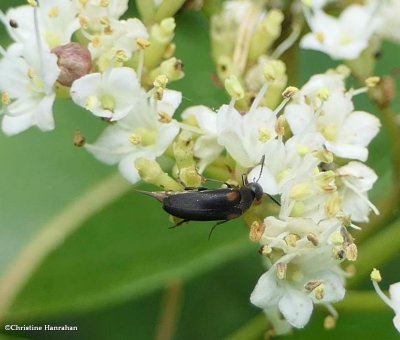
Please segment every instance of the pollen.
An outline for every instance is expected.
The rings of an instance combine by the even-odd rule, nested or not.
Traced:
[[[11,102],[11,101],[10,97],[8,93],[4,91],[3,93],[2,91],[1,99],[2,103],[4,106],[8,106]]]
[[[313,292],[314,292],[315,298],[318,300],[322,300],[324,298],[325,294],[325,285],[322,283],[316,287]]]
[[[280,262],[276,264],[277,272],[277,278],[281,280],[286,279],[287,269],[287,264],[285,263]]]
[[[322,130],[321,132],[325,138],[329,141],[334,141],[336,138],[338,132],[335,124],[327,124]]]
[[[331,93],[330,93],[329,89],[325,88],[322,88],[318,90],[316,94],[319,99],[323,101],[325,101],[329,99]]]
[[[30,6],[35,7],[39,6],[38,5],[38,4],[36,0],[27,0],[27,2]]]
[[[374,268],[371,273],[370,276],[371,280],[379,283],[380,282],[382,281],[382,277],[381,276],[380,271],[375,268]]]
[[[324,328],[328,330],[333,329],[336,327],[336,318],[331,315],[328,315],[324,320]]]
[[[92,40],[92,43],[93,47],[97,48],[101,46],[102,42],[101,43],[101,38],[98,36],[94,36]]]
[[[89,18],[85,16],[81,15],[79,17],[79,23],[81,28],[86,29],[89,27]],[[94,38],[92,41],[93,45],[94,43]]]
[[[141,144],[142,140],[142,137],[138,134],[137,134],[134,133],[129,136],[129,140],[132,144],[137,145]]]
[[[313,244],[314,246],[318,246],[319,245],[319,241],[317,235],[313,233],[309,233],[307,236],[307,240]]]
[[[89,110],[94,110],[98,103],[98,99],[95,95],[87,97],[85,104],[85,108]]]
[[[299,144],[297,146],[297,151],[300,156],[304,156],[308,154],[310,152],[310,148],[308,146]]]
[[[136,42],[138,46],[142,49],[146,49],[146,48],[150,47],[151,44],[150,41],[147,40],[143,38],[140,38],[136,39]]]
[[[376,86],[381,80],[381,78],[377,76],[370,76],[372,77],[368,77],[365,81],[366,86],[371,88]]]
[[[81,5],[85,7],[87,4],[89,0],[80,0],[78,1],[82,4]]]
[[[330,195],[325,205],[325,213],[326,213],[328,217],[335,217],[339,211],[342,205],[342,197],[336,192],[334,192],[334,193]]]
[[[261,128],[259,129],[258,140],[262,143],[264,143],[271,139],[271,130],[267,128]]]
[[[158,120],[162,123],[169,123],[173,120],[172,119],[171,115],[166,112],[159,112],[159,118]]]
[[[292,247],[296,247],[296,244],[299,239],[300,239],[299,235],[291,233],[285,237],[286,244]]]
[[[115,109],[116,105],[115,98],[111,95],[107,94],[103,94],[100,99],[103,109],[113,112]]]
[[[311,194],[311,188],[310,183],[306,182],[302,183],[300,183],[296,185],[294,185],[292,189],[290,194],[290,198],[294,200],[299,201],[307,199]]]
[[[347,246],[345,250],[346,256],[346,258],[350,261],[356,261],[358,254],[358,250],[356,244],[352,243],[351,244]]]
[[[253,242],[259,242],[261,239],[266,227],[264,223],[259,223],[258,221],[254,221],[251,225],[250,228],[249,239]]]
[[[324,43],[325,39],[325,34],[322,32],[317,32],[316,34],[316,38],[321,44]]]
[[[49,18],[55,18],[59,16],[59,7],[55,6],[56,7],[52,7],[49,11],[48,14]]]
[[[128,60],[128,56],[124,50],[118,50],[115,54],[115,56],[116,62],[121,63],[123,63],[127,61]]]
[[[32,79],[36,77],[36,73],[33,68],[28,68],[27,75],[29,79]]]
[[[109,0],[101,0],[100,2],[100,6],[103,7],[108,7],[109,5]]]
[[[100,24],[104,26],[108,26],[110,25],[110,21],[108,17],[102,17],[100,20]]]

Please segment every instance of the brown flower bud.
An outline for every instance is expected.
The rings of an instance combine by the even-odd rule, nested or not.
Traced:
[[[90,52],[87,48],[76,43],[70,43],[66,44],[53,48],[52,53],[56,54],[58,58],[58,65],[61,70],[58,80],[59,83],[65,86],[71,86],[74,81],[89,73],[90,73],[92,65],[91,56]]]

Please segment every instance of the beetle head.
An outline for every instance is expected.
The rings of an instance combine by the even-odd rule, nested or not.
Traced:
[[[262,188],[261,185],[255,182],[251,182],[253,183],[249,183],[247,186],[252,192],[256,200],[261,200],[262,197],[264,193]]]

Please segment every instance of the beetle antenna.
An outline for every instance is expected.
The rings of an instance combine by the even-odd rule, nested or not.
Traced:
[[[257,180],[253,182],[259,183],[257,182],[260,180],[263,170],[265,158],[265,155],[263,155],[261,161],[261,167],[259,176]]]
[[[266,194],[267,196],[279,206],[281,206],[281,203],[272,196],[270,194]]]

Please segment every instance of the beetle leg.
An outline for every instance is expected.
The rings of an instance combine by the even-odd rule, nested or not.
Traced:
[[[230,220],[223,220],[218,222],[211,228],[211,229],[209,233],[208,240],[210,240],[212,234],[216,227],[220,225],[229,221]]]

